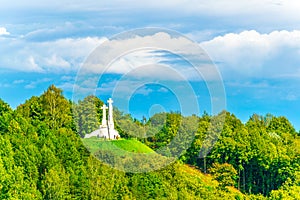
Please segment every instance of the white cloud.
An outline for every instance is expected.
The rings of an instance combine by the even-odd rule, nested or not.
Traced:
[[[45,58],[45,64],[48,66],[58,67],[65,68],[70,68],[70,63],[68,62],[64,59],[60,57],[55,54],[54,54],[50,57],[52,58]]]
[[[102,43],[107,40],[106,38],[90,37],[87,37],[83,38],[66,38],[53,41],[38,43],[40,44],[36,47],[44,48],[42,47],[49,48],[48,53],[53,55],[54,54],[61,55],[59,56],[66,57],[70,57],[74,58],[83,57],[87,56],[93,50]]]
[[[40,67],[38,65],[35,60],[33,56],[29,56],[24,66],[26,70],[35,72],[44,72],[44,70]],[[23,67],[22,69],[24,69]]]
[[[162,32],[159,29],[158,32],[152,33],[148,28],[143,31],[149,31],[149,33],[142,36],[137,33],[130,37],[126,38],[122,37],[104,42],[99,49],[96,49],[86,61],[82,69],[87,73],[99,73],[97,74],[110,73],[125,74],[131,76],[143,78],[149,78],[161,80],[166,80],[205,79],[205,80],[218,78],[218,73],[215,67],[210,64],[211,61],[204,51],[199,45],[191,41],[185,37],[178,34]],[[202,73],[203,77],[197,74],[197,69]],[[180,62],[184,64],[178,64],[177,62]]]
[[[87,55],[100,44],[108,40],[105,38],[96,38],[88,37],[86,38],[79,38],[75,39],[69,38],[52,41],[42,42],[32,42],[24,40],[20,38],[5,38],[0,41],[2,47],[0,57],[0,68],[10,69],[16,71],[21,71],[45,73],[52,72],[64,72],[67,70],[72,70],[76,71],[82,63]],[[138,49],[134,50],[114,61],[111,67],[107,72],[125,74],[135,69],[130,75],[136,77],[145,78],[175,80],[181,80],[180,74],[188,78],[194,78],[193,70],[181,66],[171,69],[154,67],[150,67],[163,61],[173,60],[165,57],[163,53],[154,51],[150,47],[150,50],[144,50]],[[144,37],[138,36],[124,40],[118,40],[110,41],[114,44],[111,50],[109,45],[105,54],[108,58],[117,48],[117,52],[126,52],[126,48],[133,49],[136,44],[140,45],[142,43],[145,47],[152,46],[164,47],[174,49],[179,53],[190,54],[194,53],[193,49],[189,47],[189,42],[185,37],[173,38],[165,33],[159,33]],[[149,68],[137,69],[142,66],[147,66]]]
[[[115,60],[112,60],[112,65],[108,68],[108,72],[113,73],[119,73],[124,74],[128,73],[132,70],[137,68],[141,66],[149,65],[153,64],[158,63],[163,60],[159,53],[154,52],[151,50],[138,50],[131,52]]]
[[[281,74],[293,74],[299,70],[300,42],[300,31],[297,30],[293,31],[276,31],[266,34],[262,34],[256,31],[252,30],[250,31],[244,31],[240,33],[230,33],[223,36],[219,36],[209,41],[203,42],[200,44],[208,53],[212,58],[222,68],[222,72],[227,72],[231,73],[233,71],[246,76],[253,76],[278,77],[283,75]]]
[[[5,27],[0,27],[0,36],[3,35],[9,35],[10,34],[6,29]]]
[[[90,55],[82,69],[92,74],[106,73],[127,74],[134,77],[147,78],[163,80],[170,80],[201,79],[202,77],[197,73],[197,69],[204,74],[206,79],[213,79],[217,74],[215,70],[211,70],[212,66],[205,64],[197,65],[200,62],[209,60],[204,51],[196,44],[184,37],[179,35],[172,35],[171,33],[155,32],[149,32],[143,36],[139,35],[134,35],[130,37],[120,38],[114,38],[111,40],[104,38],[91,37],[81,38],[66,38],[53,41],[33,42],[17,38],[6,38],[0,41],[3,45],[2,53],[0,55],[0,68],[10,69],[17,71],[24,71],[45,73],[52,72],[61,73],[78,70],[88,56]],[[182,56],[186,59],[197,64],[195,69],[193,66],[179,65],[175,62],[182,59],[178,55]],[[133,31],[132,34],[137,34]],[[96,48],[101,45],[99,49]]]
[[[192,30],[192,31],[185,34],[187,37],[194,41],[201,42],[210,40],[214,38],[214,36],[218,35],[222,35],[220,34],[224,33],[224,30],[212,30],[214,29],[208,30],[209,29],[205,30]]]
[[[88,37],[84,38],[79,38],[75,39],[69,38],[61,39],[53,41],[41,42],[31,42],[24,40],[20,38],[5,38],[2,40],[0,40],[1,49],[0,60],[0,68],[9,69],[17,71],[40,72],[61,72],[73,70],[77,70],[86,57],[95,48],[104,41],[107,39],[103,38],[95,38]]]
[[[31,42],[17,38],[1,38],[0,43],[1,47],[0,51],[0,68],[3,68],[21,71],[44,72],[55,72],[76,71],[82,64],[88,55],[101,44],[101,49],[95,51],[87,61],[85,68],[89,73],[108,73],[127,74],[133,76],[142,78],[149,77],[155,79],[179,80],[178,77],[163,68],[159,69],[151,66],[164,64],[169,66],[179,75],[188,80],[195,80],[200,79],[209,80],[218,78],[218,72],[213,66],[208,63],[209,59],[204,52],[193,46],[189,40],[184,37],[179,36],[173,37],[169,33],[157,32],[155,33],[142,35],[134,35],[130,37],[109,40],[106,38],[88,37],[84,38],[68,38],[44,42]],[[300,55],[300,30],[288,31],[275,31],[263,34],[253,30],[237,33],[229,33],[223,36],[219,36],[200,44],[222,71],[223,75],[235,76],[239,74],[246,76],[273,77],[298,77],[299,72]],[[196,68],[182,64],[174,64],[178,58],[168,56],[160,50],[169,50],[173,53],[184,56],[189,60],[206,61]],[[203,77],[197,74],[197,70],[205,76]],[[142,66],[149,66],[149,68],[141,67]]]
[[[37,85],[42,83],[46,83],[52,81],[50,78],[41,78],[43,79],[39,79],[35,81],[31,81],[29,84],[25,85],[26,90],[27,89],[31,89],[36,88]]]

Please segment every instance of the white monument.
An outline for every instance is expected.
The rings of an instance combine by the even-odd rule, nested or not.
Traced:
[[[102,112],[102,116],[103,114],[102,119],[102,125],[101,123],[100,128],[106,128],[107,127],[106,112],[107,107],[108,108],[104,103],[102,107],[101,106]]]
[[[108,125],[109,129],[114,129],[113,113],[113,107],[112,105],[113,101],[110,97],[108,101],[107,100],[108,104],[109,111],[108,118]]]
[[[112,105],[113,101],[110,97],[108,101],[108,107],[106,105],[104,104],[101,108],[103,112],[102,120],[102,124],[101,124],[99,129],[96,130],[89,134],[86,134],[84,138],[88,138],[96,136],[96,137],[108,139],[116,139],[120,138],[120,136],[117,130],[114,129],[113,112],[113,107]],[[106,109],[108,108],[108,120],[107,122],[106,118]]]

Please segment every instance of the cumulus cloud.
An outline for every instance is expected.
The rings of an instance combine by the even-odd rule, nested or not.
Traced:
[[[92,53],[83,66],[82,71],[88,73],[96,73],[101,74],[108,73],[127,74],[131,76],[143,78],[149,78],[161,80],[164,79],[168,80],[203,79],[205,80],[218,79],[218,72],[203,49],[196,43],[177,33],[159,31],[152,33],[153,29],[144,29],[142,35],[139,31],[129,33],[118,38],[114,38],[105,42],[97,49]],[[156,67],[160,64],[160,68]],[[169,66],[167,68],[163,66]]]
[[[124,37],[113,38],[109,40],[106,38],[90,37],[80,38],[67,38],[48,41],[29,41],[24,38],[6,38],[0,40],[0,44],[3,48],[0,49],[0,68],[9,69],[15,71],[23,71],[45,73],[51,72],[60,73],[76,71],[83,65],[82,69],[90,73],[100,73],[130,74],[131,76],[144,78],[148,77],[160,79],[176,80],[183,79],[197,79],[201,78],[197,71],[198,70],[206,74],[206,78],[211,79],[216,74],[214,70],[210,71],[211,66],[198,63],[205,62],[210,62],[205,53],[198,45],[181,35],[162,32],[156,29],[147,29],[141,34],[133,31]],[[188,65],[185,63],[179,66],[178,61],[183,63],[184,59],[190,60],[195,66]],[[160,71],[155,65],[169,65],[169,69],[162,67]],[[134,70],[147,65],[149,67],[142,70]],[[173,75],[175,70],[178,75]],[[129,72],[134,71],[134,73]]]
[[[5,27],[0,27],[0,36],[3,35],[9,35],[10,34],[6,29]]]
[[[85,63],[82,69],[90,73],[105,73],[128,74],[132,76],[143,78],[148,77],[160,79],[177,80],[184,78],[190,80],[197,80],[201,79],[208,80],[219,79],[218,70],[210,63],[210,59],[202,49],[183,36],[162,32],[148,33],[146,31],[143,35],[132,32],[130,36],[110,39],[94,37],[78,38],[68,38],[51,41],[36,42],[32,42],[20,39],[8,38],[3,38],[0,41],[1,48],[0,61],[0,68],[12,69],[13,70],[38,72],[42,73],[49,72],[56,72],[77,71],[80,66]],[[275,31],[268,33],[263,33],[253,30],[247,30],[239,33],[229,33],[222,36],[218,36],[210,40],[200,43],[200,46],[204,48],[208,54],[221,70],[222,74],[226,77],[241,75],[255,77],[300,77],[300,71],[299,67],[300,59],[300,31],[296,30],[292,31]],[[136,70],[142,66],[154,66],[156,65],[166,65],[173,69],[181,76],[174,76],[163,68],[159,70],[155,67]],[[181,61],[186,59],[192,63],[185,63]]]
[[[75,71],[80,67],[86,56],[88,56],[91,51],[104,41],[107,38],[87,37],[85,38],[69,38],[61,39],[53,41],[39,42],[29,42],[20,38],[5,38],[2,40],[0,40],[1,49],[0,60],[0,68],[8,69],[16,71],[41,72],[63,72],[72,70]]]
[[[299,71],[300,41],[300,31],[297,30],[293,31],[276,31],[266,34],[260,33],[254,30],[244,31],[240,33],[230,33],[223,36],[219,36],[209,41],[203,42],[200,44],[225,73],[227,72],[232,73],[233,71],[246,76],[254,76],[277,77],[285,75],[286,76],[292,75]]]

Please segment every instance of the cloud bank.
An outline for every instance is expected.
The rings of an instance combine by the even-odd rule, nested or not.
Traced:
[[[230,73],[235,72],[245,76],[273,78],[278,77],[300,76],[300,65],[299,67],[300,59],[300,30],[288,31],[274,31],[267,34],[262,34],[254,30],[249,31],[243,31],[239,33],[231,33],[221,36],[216,37],[210,41],[202,42],[201,45],[208,53],[221,69],[224,73],[228,72]]]
[[[126,54],[112,61],[112,65],[107,72],[112,73],[126,74],[131,70],[140,66],[160,63],[174,66],[181,73],[193,79],[195,72],[190,68],[181,66],[180,62],[176,64],[178,57],[168,55],[157,49],[139,49],[127,53],[126,49],[134,49],[135,44],[142,46],[149,47],[149,44],[157,44],[157,46],[165,46],[175,50],[178,46],[178,52],[189,55],[191,59],[194,54],[194,49],[189,46],[186,38],[182,37],[172,37],[166,33],[161,32],[152,35],[142,36],[136,36],[125,39],[121,39],[109,41],[107,38],[92,37],[74,38],[66,38],[48,41],[36,42],[28,41],[19,37],[15,38],[8,37],[0,39],[0,68],[15,71],[23,71],[44,73],[47,72],[64,73],[70,71],[75,72],[80,67],[91,52],[100,45],[108,41],[110,46],[103,47],[108,58],[117,52],[126,52]],[[261,33],[254,30],[246,30],[239,33],[229,33],[222,36],[217,36],[210,40],[202,42],[199,45],[204,48],[213,61],[220,70],[225,79],[229,79],[238,75],[242,77],[256,77],[277,78],[300,77],[300,30],[288,31],[284,30],[265,33]],[[91,65],[89,70],[93,72],[99,72],[99,62],[96,66]],[[202,65],[201,71],[208,75],[209,73],[209,67]],[[3,33],[7,32],[5,28]],[[106,62],[104,60],[100,65]]]
[[[106,40],[106,38],[88,37],[83,38],[71,38],[59,39],[54,41],[36,42],[31,42],[24,40],[21,38],[6,38],[0,41],[0,47],[1,45],[0,54],[0,69],[3,69],[13,71],[36,72],[49,72],[62,73],[70,71],[76,71],[81,64],[91,51],[104,41]]]

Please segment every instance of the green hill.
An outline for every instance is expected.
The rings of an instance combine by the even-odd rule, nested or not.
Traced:
[[[91,153],[94,153],[100,150],[122,151],[123,150],[128,152],[141,153],[149,153],[154,152],[153,150],[144,144],[137,140],[133,139],[127,140],[128,139],[110,140],[105,140],[94,137],[90,138],[82,139],[83,143]]]
[[[83,143],[90,152],[94,156],[98,159],[114,168],[122,171],[139,173],[152,171],[166,166],[174,161],[174,158],[165,157],[157,153],[150,148],[144,144],[134,139],[107,140],[101,139],[94,137],[95,138],[82,139]]]

